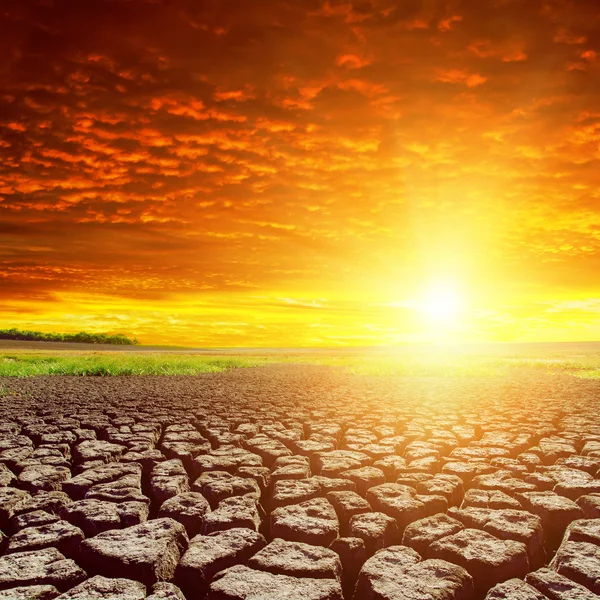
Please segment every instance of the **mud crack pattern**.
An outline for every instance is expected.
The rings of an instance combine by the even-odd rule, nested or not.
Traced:
[[[599,598],[600,582],[600,387],[597,382],[523,371],[504,378],[450,379],[352,376],[336,368],[286,365],[192,377],[83,378],[47,377],[2,380],[0,443],[0,600],[144,600],[375,600],[567,600]]]

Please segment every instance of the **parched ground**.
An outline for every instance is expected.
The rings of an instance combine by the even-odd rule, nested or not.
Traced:
[[[502,378],[422,378],[349,375],[339,368],[288,364],[191,377],[48,377],[0,379],[0,600],[60,599],[322,600],[493,600],[590,600],[600,595],[600,382],[522,369]]]

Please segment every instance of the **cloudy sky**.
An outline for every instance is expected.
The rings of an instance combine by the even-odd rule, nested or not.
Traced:
[[[60,331],[109,331],[137,335],[142,341],[221,346],[383,344],[445,336],[482,340],[600,340],[600,6],[596,0],[85,0],[3,0],[0,12],[0,326]]]

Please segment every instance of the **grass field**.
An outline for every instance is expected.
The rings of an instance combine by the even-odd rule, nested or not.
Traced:
[[[198,351],[177,349],[160,351],[145,349],[127,352],[86,349],[81,345],[72,349],[34,350],[26,346],[22,350],[17,347],[0,348],[0,376],[23,377],[42,375],[103,376],[168,375],[195,375],[219,372],[229,369],[258,367],[279,363],[315,364],[336,367],[356,375],[431,377],[501,377],[517,369],[528,369],[551,374],[565,374],[583,378],[600,378],[600,346],[574,347],[556,344],[541,349],[523,347],[472,351],[451,351],[447,349],[415,349],[405,348],[398,350],[339,349],[319,350],[284,349],[260,350],[210,350]]]
[[[13,353],[0,353],[0,376],[26,377],[40,375],[103,376],[170,375],[194,375],[219,372],[233,368],[254,367],[265,363],[258,358],[244,357],[224,357],[189,355],[151,354],[120,354],[107,352],[97,353]]]

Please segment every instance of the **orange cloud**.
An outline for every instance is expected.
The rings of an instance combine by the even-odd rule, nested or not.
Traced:
[[[600,294],[595,280],[600,264],[599,172],[600,92],[596,84],[600,34],[592,3],[545,2],[541,10],[527,0],[447,6],[425,2],[314,0],[307,3],[264,0],[226,4],[218,11],[209,3],[165,3],[142,0],[76,4],[66,13],[56,4],[23,0],[3,12],[7,67],[0,82],[0,274],[2,285],[0,324],[59,329],[125,329],[146,341],[201,343],[205,345],[389,343],[423,338],[429,332],[410,307],[430,281],[448,276],[460,285],[472,308],[456,335],[482,339],[559,337],[573,340],[598,335],[589,320]]]
[[[371,61],[362,58],[354,54],[344,54],[337,57],[336,64],[339,66],[343,66],[349,69],[359,69],[369,65]]]
[[[469,45],[468,49],[471,53],[480,58],[498,58],[505,62],[518,62],[527,60],[527,54],[524,52],[522,43],[515,42],[513,43],[504,43],[496,45],[489,40],[476,40]]]
[[[465,71],[457,69],[451,69],[447,71],[440,71],[435,80],[447,83],[458,84],[463,84],[470,88],[478,87],[486,82],[487,78],[477,73],[469,73]]]
[[[454,24],[462,21],[463,17],[459,15],[454,15],[440,21],[438,25],[438,30],[445,32],[452,30],[454,28]]]

